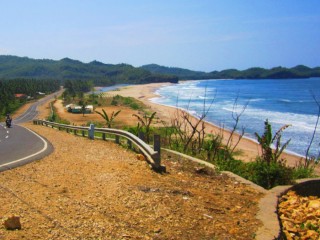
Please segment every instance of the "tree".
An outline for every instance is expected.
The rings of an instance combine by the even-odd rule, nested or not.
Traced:
[[[97,113],[105,120],[108,128],[111,128],[113,122],[115,118],[121,111],[122,110],[120,110],[116,112],[113,111],[110,116],[110,118],[104,109],[102,109],[102,112],[104,113],[102,113],[98,111],[94,111]]]

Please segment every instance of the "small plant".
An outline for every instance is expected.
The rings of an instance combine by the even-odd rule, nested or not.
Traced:
[[[150,141],[150,132],[151,128],[150,127],[153,120],[155,118],[156,112],[154,112],[149,116],[146,114],[142,117],[136,114],[131,115],[137,118],[139,122],[138,123],[138,128],[144,129],[146,137],[146,142],[149,143]]]
[[[256,136],[259,143],[261,147],[262,153],[262,159],[266,162],[270,164],[272,162],[277,162],[282,153],[286,148],[290,142],[291,140],[290,138],[286,143],[281,146],[281,141],[282,133],[285,129],[289,127],[291,125],[285,125],[280,128],[273,137],[272,134],[272,128],[267,119],[265,122],[265,128],[264,133],[261,137],[258,133],[255,133]],[[276,140],[274,151],[272,148],[272,146]]]
[[[216,158],[218,153],[222,148],[222,136],[220,135],[208,134],[207,139],[206,138],[203,145],[203,149],[205,152],[207,161],[211,161],[215,159]]]
[[[286,166],[285,160],[279,158],[288,145],[291,139],[290,139],[281,146],[281,142],[282,132],[291,125],[283,125],[272,137],[272,128],[267,118],[265,122],[264,134],[261,137],[257,132],[255,134],[262,150],[262,154],[255,162],[249,163],[249,173],[247,179],[252,181],[267,189],[271,188],[278,185],[282,185],[291,184],[294,178],[294,169],[290,167]],[[272,149],[273,144],[276,148]]]
[[[111,128],[113,122],[115,118],[121,111],[122,110],[120,110],[116,112],[113,111],[110,116],[110,118],[104,109],[102,109],[102,112],[104,113],[102,113],[98,111],[94,111],[97,113],[105,120],[108,128]]]

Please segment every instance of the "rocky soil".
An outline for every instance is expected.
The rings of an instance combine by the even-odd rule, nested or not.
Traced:
[[[282,225],[283,233],[288,240],[307,239],[312,239],[316,240],[320,239],[320,198],[315,196],[308,196],[306,197],[298,195],[295,191],[290,191],[284,195],[280,198],[279,209],[279,216]]]

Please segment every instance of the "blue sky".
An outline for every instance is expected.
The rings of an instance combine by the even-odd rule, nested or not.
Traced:
[[[0,55],[14,55],[40,59],[44,58],[57,60],[67,57],[85,62],[96,60],[110,64],[126,63],[136,66],[153,63],[166,66],[186,68],[194,70],[207,71],[221,70],[230,68],[245,69],[252,67],[262,67],[269,68],[278,66],[291,67],[302,64],[312,67],[320,66],[320,0],[314,0],[156,0],[119,0],[115,1],[101,0],[0,0]]]

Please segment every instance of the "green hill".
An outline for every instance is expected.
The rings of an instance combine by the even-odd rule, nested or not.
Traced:
[[[192,79],[196,78],[197,79],[206,78],[207,74],[207,73],[199,71],[194,71],[186,69],[173,67],[166,67],[155,64],[148,64],[150,65],[146,65],[139,67],[145,70],[149,71],[153,73],[165,74],[177,76],[180,78],[178,79]]]
[[[320,68],[311,68],[301,65],[292,68],[276,67],[271,69],[267,69],[256,67],[247,69],[242,71],[235,69],[228,69],[220,71],[215,71],[207,73],[205,72],[193,71],[185,69],[160,66],[155,64],[151,64],[149,65],[145,65],[140,68],[147,70],[153,73],[159,73],[164,74],[173,75],[177,77],[181,80],[214,79],[276,79],[297,78],[301,78],[320,77]]]
[[[244,70],[230,69],[209,72],[195,71],[181,68],[160,66],[156,64],[145,65],[137,68],[127,64],[105,64],[101,62],[95,61],[88,63],[84,63],[80,61],[67,58],[62,59],[58,61],[46,59],[32,59],[27,57],[23,57],[0,55],[0,79],[17,79],[21,78],[32,79],[54,79],[63,81],[68,80],[88,80],[93,81],[94,85],[99,85],[103,86],[122,83],[135,84],[143,83],[166,82],[171,82],[175,83],[179,80],[214,79],[265,79],[288,78],[299,78],[320,77],[320,67],[312,68],[301,65],[292,68],[276,67],[271,69],[267,69],[256,67]]]

